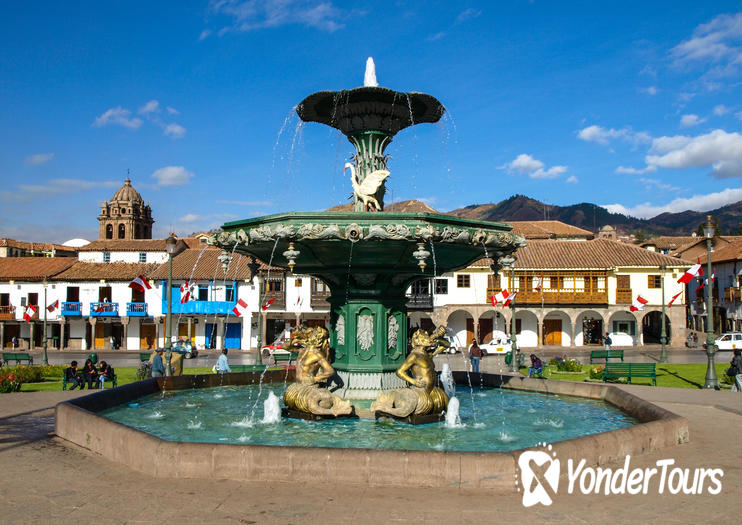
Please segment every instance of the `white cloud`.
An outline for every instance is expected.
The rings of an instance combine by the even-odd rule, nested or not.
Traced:
[[[174,115],[178,115],[181,113],[176,109],[172,107],[168,106],[167,105],[166,109],[169,114]]]
[[[742,188],[733,188],[714,193],[695,195],[691,197],[674,199],[670,203],[663,205],[653,205],[649,203],[645,203],[632,207],[626,207],[616,203],[602,206],[612,213],[620,213],[631,216],[641,218],[650,218],[666,212],[676,213],[688,210],[703,212],[715,209],[742,200]]]
[[[198,40],[199,41],[201,41],[207,38],[212,32],[212,31],[208,29],[204,29],[200,34]]]
[[[648,94],[653,96],[657,94],[661,91],[655,86],[648,86],[650,87],[640,89],[640,92]]]
[[[641,177],[637,181],[645,185],[648,190],[654,188],[665,191],[678,191],[681,189],[679,188],[663,182],[658,179],[645,178]]]
[[[713,114],[716,116],[722,116],[730,112],[732,110],[723,104],[722,104],[715,106],[713,109]]]
[[[190,179],[194,177],[193,173],[187,170],[182,166],[168,166],[156,170],[151,176],[157,180],[157,185],[161,187],[180,186],[189,184]]]
[[[138,118],[131,118],[131,111],[120,106],[108,110],[94,120],[92,127],[100,127],[108,125],[119,125],[131,129],[138,129],[142,124],[142,120]]]
[[[682,116],[680,122],[680,127],[691,127],[702,123],[706,121],[706,118],[701,118],[695,114],[687,114]]]
[[[426,41],[436,41],[441,39],[445,37],[447,33],[443,32],[439,32],[426,37]]]
[[[608,145],[612,139],[622,139],[635,145],[652,142],[651,136],[645,132],[634,132],[631,128],[625,127],[620,129],[606,128],[596,125],[592,125],[578,131],[577,136],[582,140],[590,142],[595,142],[604,145]]]
[[[742,35],[742,12],[731,15],[725,14],[719,15],[709,22],[698,26],[694,31],[692,38],[682,42],[672,49],[671,53],[677,64],[683,65],[692,62],[706,62],[736,64],[742,63],[742,48],[738,45]]]
[[[182,138],[186,133],[186,129],[176,123],[165,125],[164,132],[165,136],[170,136],[174,138]]]
[[[210,7],[213,12],[232,18],[232,23],[219,31],[220,36],[231,31],[245,32],[263,28],[273,28],[285,25],[297,24],[325,31],[333,32],[345,26],[341,21],[346,16],[344,12],[336,7],[329,1],[305,0],[272,0],[261,2],[253,0],[211,0]]]
[[[735,115],[736,118],[742,121],[742,111],[738,112]]]
[[[206,218],[205,216],[189,213],[179,219],[180,222],[190,223],[203,220]]]
[[[647,165],[665,168],[681,169],[711,167],[713,176],[718,179],[725,178],[742,177],[742,135],[736,132],[728,133],[720,128],[709,133],[695,137],[680,136],[670,137],[661,137],[655,140],[646,159]]]
[[[57,197],[61,195],[86,191],[97,188],[119,188],[122,183],[114,181],[94,181],[82,179],[63,178],[45,180],[43,184],[19,184],[10,191],[4,191],[0,196],[0,200],[4,201],[23,202],[46,198]]]
[[[26,163],[34,166],[43,164],[53,159],[55,153],[39,153],[41,154],[36,154],[26,157]]]
[[[471,8],[467,8],[458,15],[455,22],[457,24],[463,23],[467,20],[479,17],[481,14],[481,10]]]
[[[160,109],[159,108],[159,102],[153,99],[149,101],[138,109],[138,114],[144,115],[148,115],[152,113],[159,113]]]
[[[568,177],[565,182],[568,183],[574,184],[579,182],[579,180],[576,176],[572,175],[573,176]]]
[[[658,167],[654,166],[648,166],[644,168],[640,169],[629,167],[620,166],[616,168],[615,173],[620,174],[643,174],[656,171]]]
[[[501,167],[506,169],[511,173],[526,174],[531,178],[539,179],[550,178],[555,178],[567,171],[567,166],[553,166],[545,171],[545,164],[541,161],[536,159],[528,154],[521,154],[508,164]]]

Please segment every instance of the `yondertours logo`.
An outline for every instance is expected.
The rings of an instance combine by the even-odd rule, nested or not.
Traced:
[[[626,456],[622,467],[616,468],[586,466],[586,460],[582,459],[576,464],[571,458],[567,460],[567,493],[598,494],[603,493],[603,495],[664,493],[694,495],[706,494],[718,495],[722,489],[723,470],[719,468],[688,468],[674,467],[675,459],[658,460],[655,467],[639,468],[631,468],[631,456]],[[542,442],[543,450],[529,450],[521,453],[518,459],[518,468],[520,476],[516,472],[516,485],[523,494],[522,504],[527,508],[539,504],[546,506],[551,505],[558,492],[561,472],[561,465],[552,446]]]

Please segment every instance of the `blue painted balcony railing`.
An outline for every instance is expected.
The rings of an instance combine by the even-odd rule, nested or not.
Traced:
[[[104,302],[91,302],[90,305],[90,315],[93,317],[103,317],[118,316],[118,303]]]
[[[82,317],[82,302],[61,302],[61,316],[75,316]]]
[[[126,315],[130,317],[147,317],[147,303],[141,302],[129,302],[126,306]]]
[[[229,314],[233,315],[232,311],[237,301],[191,301],[182,304],[178,301],[173,301],[172,309],[172,313],[177,314],[204,314],[208,315],[219,314]],[[167,300],[162,300],[162,309],[163,315],[167,310]]]

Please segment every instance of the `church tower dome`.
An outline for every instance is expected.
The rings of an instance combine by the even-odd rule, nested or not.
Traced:
[[[127,177],[122,187],[116,191],[109,201],[105,201],[101,207],[101,212],[98,218],[99,222],[99,239],[152,239],[152,227],[153,221],[149,204],[145,204],[140,194],[131,184],[131,180]]]

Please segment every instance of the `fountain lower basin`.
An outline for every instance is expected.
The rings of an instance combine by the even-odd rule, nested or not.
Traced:
[[[144,396],[171,390],[260,383],[260,374],[243,373],[224,376],[208,375],[153,379],[93,394],[59,404],[56,410],[56,432],[58,436],[142,472],[158,477],[176,477],[276,481],[315,481],[395,486],[426,486],[494,489],[511,492],[515,490],[514,480],[521,448],[507,451],[451,450],[398,450],[363,448],[334,448],[319,446],[285,446],[169,441],[100,416],[107,409],[132,402]],[[553,443],[553,450],[562,461],[585,459],[588,465],[597,465],[688,441],[688,421],[614,386],[542,380],[513,376],[483,374],[473,377],[475,384],[522,392],[536,392],[603,400],[639,422],[635,425]],[[283,383],[286,374],[280,371],[267,373],[263,380],[269,383]],[[453,373],[458,384],[466,384],[465,373]]]

